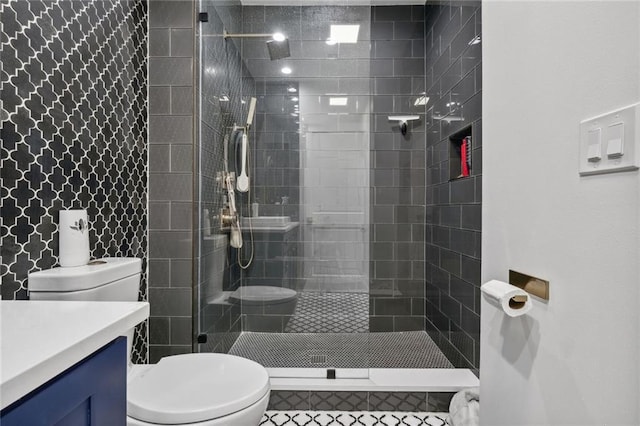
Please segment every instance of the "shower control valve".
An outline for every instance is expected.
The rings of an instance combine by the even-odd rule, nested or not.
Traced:
[[[235,215],[230,214],[230,212],[228,208],[224,208],[220,210],[220,214],[216,217],[220,220],[220,228],[224,229],[234,224],[236,220],[237,220]]]

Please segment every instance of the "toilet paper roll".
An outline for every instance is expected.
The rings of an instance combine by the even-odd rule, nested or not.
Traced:
[[[59,231],[59,262],[61,267],[72,267],[86,265],[90,259],[89,237],[88,216],[86,210],[60,210]]]
[[[531,299],[527,292],[508,283],[497,280],[492,280],[481,286],[481,291],[491,299],[497,302],[505,313],[511,317],[517,317],[526,314],[532,307]]]

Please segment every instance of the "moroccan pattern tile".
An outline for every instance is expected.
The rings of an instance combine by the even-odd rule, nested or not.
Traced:
[[[146,263],[147,251],[147,4],[146,0],[111,0],[89,1],[49,0],[3,0],[1,7],[1,114],[2,240],[2,299],[27,299],[27,273],[56,266],[58,258],[57,222],[60,209],[85,208],[89,213],[92,257],[117,256],[136,256]],[[144,362],[147,358],[146,325],[136,332],[134,362]],[[142,278],[139,295],[140,300],[146,300],[146,276]]]
[[[300,292],[298,296],[298,302],[293,316],[285,329],[285,333],[369,333],[369,295],[365,293],[346,293]]]
[[[436,413],[376,412],[368,412],[320,411],[267,411],[263,417],[260,426],[375,426],[446,426],[446,414]]]

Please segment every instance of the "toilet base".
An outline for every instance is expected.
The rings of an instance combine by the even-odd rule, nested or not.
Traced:
[[[267,408],[270,396],[270,392],[267,392],[267,394],[254,404],[238,412],[222,417],[216,419],[193,423],[181,424],[187,426],[258,426]],[[143,422],[133,418],[127,417],[127,426],[167,426],[163,424]]]

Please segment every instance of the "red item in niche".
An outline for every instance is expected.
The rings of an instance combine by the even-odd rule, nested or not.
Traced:
[[[461,173],[462,177],[467,177],[470,175],[469,170],[467,159],[468,155],[467,151],[468,149],[468,145],[467,138],[466,138],[462,140],[461,147],[460,160],[461,158]]]

